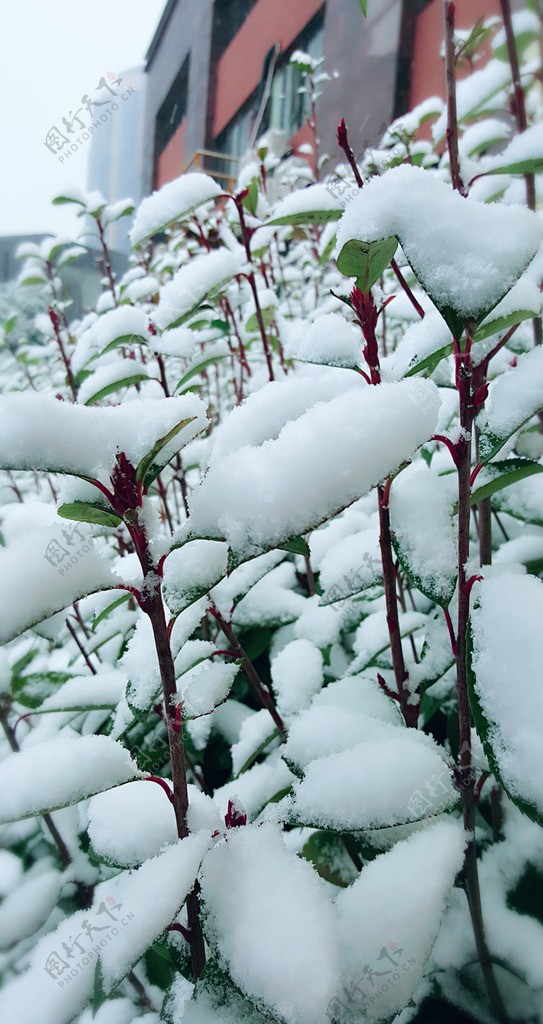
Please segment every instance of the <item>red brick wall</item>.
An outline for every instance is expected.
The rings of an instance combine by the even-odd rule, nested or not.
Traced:
[[[186,160],[184,149],[184,141],[187,123],[187,118],[184,117],[177,129],[158,158],[156,163],[155,180],[154,187],[158,188],[177,177],[181,174]]]
[[[443,62],[440,56],[440,45],[443,37],[442,16],[442,0],[432,0],[431,4],[419,15],[416,25],[413,56],[410,107],[433,95],[445,96]],[[456,26],[461,29],[470,29],[480,18],[492,15],[500,15],[500,0],[456,0]]]
[[[258,0],[241,28],[219,60],[216,72],[216,97],[213,124],[213,137],[218,136],[260,83],[264,58],[274,42],[280,42],[282,52],[288,48],[312,18],[323,7],[323,0]]]

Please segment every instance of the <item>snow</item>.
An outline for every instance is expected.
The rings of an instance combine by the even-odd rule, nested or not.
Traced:
[[[0,642],[6,642],[37,623],[72,604],[76,600],[94,591],[112,588],[112,575],[107,563],[100,558],[89,536],[88,528],[75,524],[76,533],[71,532],[73,525],[59,518],[56,525],[35,530],[19,537],[6,547],[0,548]]]
[[[201,862],[210,842],[209,837],[204,831],[183,839],[143,865],[128,876],[122,875],[107,883],[108,890],[125,909],[133,914],[136,924],[121,931],[100,953],[104,987],[108,992],[118,983],[139,959],[156,938],[166,929],[176,916],[186,897],[191,890]]]
[[[83,381],[78,392],[78,400],[82,405],[93,404],[100,392],[111,385],[131,380],[138,377],[146,378],[150,376],[150,368],[144,365],[141,361],[121,358],[115,358],[102,365]]]
[[[300,594],[294,592],[296,578],[294,564],[287,562],[282,562],[254,585],[251,589],[239,602],[234,610],[233,623],[235,627],[244,627],[287,623],[292,621],[303,612],[307,600]]]
[[[103,314],[86,330],[81,335],[71,358],[71,365],[74,373],[78,373],[92,359],[104,353],[111,345],[122,343],[128,345],[134,342],[140,343],[149,337],[148,326],[149,318],[142,310],[129,305],[122,305]]]
[[[535,255],[543,239],[543,226],[537,216],[525,208],[496,204],[486,205],[462,196],[430,172],[408,165],[402,165],[389,171],[380,178],[373,178],[347,207],[338,227],[336,252],[340,254],[345,243],[354,239],[371,242],[397,237],[414,272],[435,303],[442,308],[450,307],[463,319],[480,320],[499,302],[520,276]]]
[[[277,706],[281,716],[289,716],[308,706],[311,699],[321,688],[323,681],[323,658],[320,650],[307,639],[297,639],[286,645],[271,663],[271,675],[273,688],[277,698]]]
[[[520,797],[543,813],[543,780],[541,770],[541,744],[538,724],[543,714],[543,694],[535,667],[541,662],[539,624],[543,610],[543,583],[534,576],[506,572],[481,582],[474,593],[475,604],[472,613],[473,649],[472,665],[475,676],[475,690],[484,715],[489,724],[489,743],[504,783],[514,797]]]
[[[512,22],[514,34],[518,38],[525,34],[531,35],[537,40],[540,30],[540,24],[538,16],[532,10],[521,10],[512,14]],[[499,50],[506,47],[506,39],[505,30],[502,26],[496,34],[492,42],[492,47],[494,51]]]
[[[209,714],[216,706],[224,701],[229,693],[240,667],[238,663],[229,664],[217,662],[205,661],[196,665],[177,680],[177,691],[179,695],[184,717],[193,718]]]
[[[177,831],[174,810],[165,793],[159,785],[150,781],[137,780],[99,794],[91,799],[87,812],[89,821],[88,834],[94,852],[107,862],[126,867],[133,867],[158,854],[162,847],[177,841]]]
[[[88,408],[59,401],[49,396],[29,392],[0,395],[0,433],[3,440],[0,467],[64,472],[82,476],[95,476],[106,482],[115,462],[115,453],[122,450],[135,466],[153,448],[154,444],[183,419],[195,417],[165,447],[157,460],[164,464],[206,425],[205,405],[194,395],[163,399],[135,399],[110,408]]]
[[[222,957],[226,960],[234,982],[253,999],[278,1014],[289,1024],[325,1024],[327,1007],[336,987],[338,970],[333,911],[322,882],[308,864],[286,850],[279,832],[270,823],[257,827],[248,826],[230,831],[227,840],[209,853],[203,865],[201,881],[207,924]]]
[[[169,608],[174,614],[182,610],[196,598],[208,591],[227,574],[228,546],[222,542],[196,540],[186,544],[181,548],[170,553],[165,563],[164,578],[165,597]]]
[[[57,870],[46,870],[41,873],[28,878],[22,885],[4,899],[0,906],[0,948],[4,949],[24,938],[31,936],[42,926],[57,903],[62,883],[62,875]]]
[[[485,413],[478,419],[482,434],[480,452],[484,458],[491,449],[492,436],[487,441],[484,435],[489,433],[503,442],[528,419],[541,408],[543,383],[543,349],[537,348],[519,356],[517,365],[491,383]]]
[[[231,747],[232,767],[234,776],[238,776],[249,759],[277,730],[275,725],[267,709],[263,708],[257,712],[249,712],[242,722],[238,738]],[[270,749],[269,743],[266,750]]]
[[[363,619],[357,629],[353,645],[356,656],[351,665],[349,671],[353,673],[361,671],[374,662],[379,654],[388,651],[390,642],[385,610],[377,611]],[[426,617],[423,613],[407,611],[399,614],[399,626],[401,635],[405,636],[425,628],[426,624]]]
[[[426,737],[411,730],[407,733],[397,727],[397,735],[366,740],[349,749],[318,758],[308,765],[303,780],[295,785],[293,797],[293,812],[296,820],[304,824],[344,831],[380,828],[417,820],[426,815],[433,815],[453,806],[457,798],[450,771],[440,755],[439,748]],[[375,731],[386,731],[382,722]]]
[[[104,986],[110,989],[129,971],[152,943],[172,922],[192,885],[210,839],[204,833],[180,841],[130,875],[123,873],[97,887],[93,906],[68,917],[52,932],[40,938],[31,952],[29,968],[6,984],[0,992],[0,1018],[6,1021],[19,1021],[25,1024],[69,1024],[92,997],[97,959],[101,958]],[[73,958],[59,965],[60,974],[55,974],[52,960],[63,960],[63,942],[74,949]],[[73,940],[78,934],[80,940],[79,949]]]
[[[250,821],[256,817],[271,798],[291,786],[295,778],[283,760],[279,759],[278,752],[274,752],[264,763],[254,765],[234,780],[214,791],[214,799],[220,807],[222,816],[226,813],[229,799],[237,799],[245,810]]]
[[[412,577],[419,582],[422,591],[441,603],[448,603],[454,591],[457,572],[457,555],[455,521],[453,517],[453,510],[457,495],[457,483],[455,474],[440,476],[422,462],[409,468],[397,477],[392,486],[390,496],[390,510],[391,528],[397,545]]]
[[[382,569],[377,526],[355,533],[351,533],[337,542],[330,545],[319,566],[319,577],[321,586],[324,592],[321,601],[323,605],[346,599],[372,585],[380,583],[382,579]]]
[[[337,210],[338,216],[342,208],[340,203],[329,187],[323,184],[315,184],[289,194],[277,204],[273,212],[273,216],[269,223],[274,224],[287,218],[294,224],[298,218],[304,223],[305,219],[311,220],[310,214],[321,211],[332,216]]]
[[[330,314],[318,316],[306,330],[297,349],[293,354],[295,358],[308,362],[348,368],[358,367],[361,360],[363,341],[361,332],[338,314]]]
[[[153,704],[161,686],[160,673],[151,623],[147,616],[141,616],[137,621],[135,630],[128,643],[127,648],[120,662],[121,667],[128,677],[130,681],[128,692],[130,703],[133,707],[141,711],[148,710]]]
[[[493,59],[482,69],[470,74],[467,78],[456,83],[457,108],[458,121],[464,121],[478,113],[498,111],[508,107],[504,90],[511,85],[511,71],[508,63]],[[445,107],[440,116],[433,126],[432,131],[433,138],[436,143],[445,137],[447,122],[447,112]]]
[[[337,914],[340,956],[343,969],[343,991],[338,994],[338,1002],[357,1016],[368,1021],[388,1020],[404,1008],[423,976],[426,961],[432,949],[455,877],[462,867],[465,837],[460,826],[451,821],[442,821],[417,833],[366,865],[357,880],[338,895],[335,904]]]
[[[108,672],[101,672],[96,675],[75,677],[60,685],[51,696],[47,697],[41,704],[43,711],[86,708],[114,708],[124,692],[128,680],[125,674],[116,670]]]
[[[355,500],[413,455],[417,447],[430,437],[436,425],[439,399],[435,385],[428,381],[412,380],[370,388],[361,385],[328,402],[318,404],[282,429],[277,438],[268,440],[258,448],[247,446],[231,451],[220,463],[214,462],[203,482],[192,494],[190,526],[194,534],[227,540],[233,549],[246,556],[253,555],[314,528],[331,515]],[[245,489],[248,479],[251,483],[251,503],[246,501]]]
[[[138,246],[149,237],[161,231],[168,225],[186,216],[196,208],[204,203],[216,198],[221,194],[221,188],[212,178],[203,173],[185,173],[143,200],[138,208],[130,234],[132,245]]]
[[[163,329],[177,326],[194,311],[207,295],[216,291],[242,270],[243,265],[238,255],[226,250],[219,250],[195,257],[177,271],[172,280],[161,289],[160,301],[155,313],[155,321],[158,328]]]
[[[403,333],[394,352],[381,360],[382,375],[384,380],[397,380],[404,376],[416,365],[432,354],[438,352],[452,342],[451,333],[443,318],[436,310],[432,309],[426,313],[424,318],[410,325]],[[395,313],[394,303],[390,312]]]
[[[288,422],[297,418],[317,402],[328,401],[341,394],[352,385],[353,375],[346,372],[330,371],[301,376],[297,375],[287,380],[268,384],[252,394],[239,406],[234,408],[214,432],[212,449],[209,461],[210,466],[222,461],[231,452],[247,446],[257,446],[269,439],[278,437],[282,429]]]
[[[190,359],[194,356],[196,348],[194,334],[188,327],[179,327],[165,331],[161,336],[157,335],[153,336],[149,334],[149,347],[158,354],[186,359]]]
[[[128,781],[140,773],[126,749],[109,737],[98,735],[89,736],[54,737],[41,744],[27,745],[22,751],[10,754],[0,763],[0,821],[5,822],[36,815],[83,799],[101,791]]]
[[[502,153],[485,161],[483,167],[486,172],[526,161],[531,160],[543,162],[543,126],[540,122],[532,125],[523,132],[514,137]]]
[[[368,675],[346,676],[328,684],[313,700],[313,706],[338,707],[349,710],[362,712],[377,719],[394,724],[403,724],[403,720],[396,703],[386,696],[381,689],[373,676]]]
[[[396,726],[353,708],[323,703],[318,705],[315,701],[308,710],[296,717],[289,727],[288,739],[283,752],[287,760],[295,763],[304,769],[313,761],[351,749],[363,742],[396,737]]]

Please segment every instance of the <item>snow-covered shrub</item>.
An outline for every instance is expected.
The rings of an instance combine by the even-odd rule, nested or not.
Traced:
[[[446,1],[449,100],[457,62],[472,70],[457,86],[457,118],[435,97],[389,127],[380,145],[356,162],[342,121],[337,136],[346,161],[320,182],[296,162],[280,162],[262,143],[230,198],[206,174],[186,174],[143,201],[133,220],[131,269],[116,281],[107,256],[107,224],[132,208],[75,192],[60,197],[94,219],[104,261],[104,291],[95,310],[74,321],[57,270],[81,250],[58,239],[24,247],[22,281],[43,289],[43,309],[29,338],[10,319],[0,353],[3,393],[0,399],[0,725],[0,884],[0,1018],[12,1024],[102,1024],[322,1024],[346,1021],[543,1020],[543,886],[540,627],[543,618],[542,351],[540,333],[543,227],[538,213],[543,151],[535,13],[514,16],[521,71],[511,73],[511,36],[495,20],[455,37]],[[481,45],[493,46],[491,62],[478,69]],[[418,129],[431,122],[431,141]]]

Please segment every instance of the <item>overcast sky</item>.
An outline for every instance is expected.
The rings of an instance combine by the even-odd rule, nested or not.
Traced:
[[[80,108],[82,95],[93,92],[102,76],[141,64],[167,0],[93,0],[89,3],[78,0],[0,0],[0,109],[2,129],[0,156],[0,235],[44,232],[77,234],[79,224],[69,207],[51,207],[50,199],[69,184],[87,188],[86,169],[89,142],[64,165],[44,146],[45,137],[53,124],[62,127],[62,117]]]

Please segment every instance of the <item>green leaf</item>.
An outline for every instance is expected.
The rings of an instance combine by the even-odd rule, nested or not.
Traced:
[[[76,204],[86,209],[86,204],[84,199],[79,199],[73,196],[61,194],[53,198],[52,203],[54,205]]]
[[[66,519],[98,525],[112,527],[117,527],[122,521],[122,517],[115,512],[108,506],[102,503],[77,500],[76,501],[65,503],[58,508],[58,515]]]
[[[248,188],[247,194],[243,200],[243,205],[252,216],[256,216],[256,213],[259,195],[259,187],[257,178],[253,178]]]
[[[310,549],[306,541],[301,537],[295,537],[280,545],[280,549],[291,553],[301,555],[305,557],[310,557]]]
[[[92,1001],[93,1017],[95,1016],[102,1005],[106,1002],[109,997],[109,993],[105,991],[103,981],[101,959],[98,957],[95,968],[94,976],[93,997]]]
[[[407,557],[401,546],[395,533],[391,530],[391,536],[392,544],[398,560],[401,569],[412,585],[431,601],[443,607],[448,606],[455,590],[457,577],[455,571],[451,575],[448,584],[448,588],[445,594],[436,592],[431,586],[426,583],[415,573],[410,565]]]
[[[11,690],[12,694],[16,701],[24,707],[31,709],[36,709],[64,683],[71,679],[72,675],[68,673],[56,672],[30,673],[24,676],[19,674],[25,668],[24,664],[19,669],[18,665],[13,667]]]
[[[95,631],[98,625],[103,621],[108,618],[113,611],[122,604],[127,603],[131,597],[131,593],[124,593],[110,604],[100,613],[95,617],[92,623],[92,630]]]
[[[163,449],[186,426],[194,421],[195,417],[189,417],[182,420],[178,423],[163,437],[159,438],[151,450],[139,463],[136,472],[136,480],[143,483],[144,489],[147,489],[156,478],[163,467],[162,463],[157,465],[156,460]]]
[[[517,457],[510,459],[491,463],[483,470],[485,481],[473,490],[470,499],[470,505],[472,506],[500,491],[530,476],[543,472],[543,466],[529,459]]]
[[[314,832],[307,841],[302,850],[302,857],[312,863],[318,874],[328,882],[340,887],[344,888],[351,884],[357,878],[359,873],[356,869],[353,862],[346,849],[345,842],[341,834],[328,830]]]
[[[490,319],[479,327],[476,332],[473,339],[476,342],[482,341],[494,334],[508,330],[509,328],[526,320],[534,318],[535,314],[533,310],[519,309],[505,316],[500,316],[494,319]]]
[[[115,393],[120,390],[133,386],[149,379],[147,374],[136,373],[128,377],[113,382],[102,388],[94,394],[85,402],[85,406],[93,405]]]
[[[363,16],[366,17],[367,15],[367,0],[359,0],[360,6],[361,11]]]
[[[276,316],[276,307],[272,305],[261,309],[262,319],[265,327],[269,328]],[[246,320],[245,327],[248,333],[255,333],[259,331],[259,325],[256,311]]]
[[[252,1002],[235,984],[230,976],[215,956],[211,954],[199,978],[191,1001],[196,1004],[194,1017],[209,1024],[221,1024],[226,1020],[243,1022],[243,1024],[277,1024],[277,1018],[271,1016],[266,1012],[257,1008]],[[178,1024],[179,1018],[175,1011],[175,997],[172,990],[171,996],[166,998],[159,1024]]]
[[[524,814],[537,824],[543,827],[543,815],[536,806],[510,789],[502,777],[499,761],[494,750],[491,739],[491,726],[482,709],[475,687],[476,678],[473,666],[473,642],[471,623],[467,633],[466,659],[469,700],[477,733],[483,745],[484,751],[488,761],[490,769],[511,800],[519,809]]]
[[[295,212],[274,218],[266,222],[266,226],[283,225],[296,225],[303,226],[317,224],[324,224],[333,221],[338,221],[341,217],[343,213],[343,209],[315,209],[315,210]]]
[[[178,383],[175,389],[175,393],[182,394],[186,389],[187,384],[195,377],[205,371],[208,367],[216,364],[227,358],[228,353],[217,355],[205,359],[188,370]]]
[[[348,277],[357,277],[357,287],[366,295],[372,286],[376,283],[393,258],[397,248],[398,242],[395,236],[381,241],[373,242],[363,242],[353,238],[344,244],[337,260],[337,266],[341,273]]]
[[[497,175],[523,175],[539,173],[543,170],[543,156],[540,156],[494,167],[490,170],[482,171],[476,178]]]
[[[494,30],[492,25],[485,25],[485,18],[480,18],[472,29],[468,37],[459,49],[456,56],[457,65],[464,59],[471,60],[477,52],[492,36]]]

